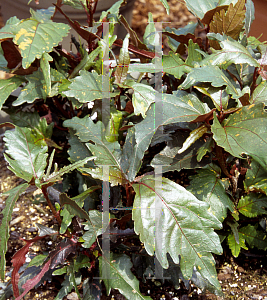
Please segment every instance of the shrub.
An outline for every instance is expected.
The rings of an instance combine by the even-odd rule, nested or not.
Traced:
[[[205,38],[195,36],[198,23],[191,23],[183,28],[164,28],[162,34],[168,37],[169,53],[163,56],[161,50],[161,32],[157,30],[151,14],[143,39],[139,39],[118,11],[124,1],[120,0],[102,15],[99,22],[93,22],[94,1],[69,1],[57,1],[56,12],[64,14],[64,3],[86,10],[89,27],[83,27],[66,16],[69,23],[87,43],[83,44],[73,39],[77,51],[68,53],[58,45],[70,30],[68,25],[53,22],[54,9],[32,11],[29,19],[22,20],[12,17],[0,31],[1,51],[0,61],[1,69],[11,74],[10,78],[1,81],[0,108],[8,112],[13,122],[13,130],[6,131],[4,139],[6,148],[5,157],[11,171],[24,180],[22,184],[5,193],[6,199],[0,231],[1,277],[5,277],[5,256],[12,212],[19,195],[32,185],[41,190],[59,226],[57,231],[44,227],[34,239],[25,241],[26,245],[14,255],[12,281],[14,297],[20,300],[30,289],[55,275],[65,275],[57,299],[61,299],[73,289],[84,299],[100,296],[102,288],[94,289],[95,277],[102,278],[107,294],[115,288],[128,299],[152,299],[139,291],[139,280],[149,273],[162,280],[166,278],[177,286],[181,278],[187,286],[190,280],[203,290],[208,290],[218,295],[222,294],[216,271],[213,254],[222,254],[221,242],[225,239],[234,256],[238,257],[241,248],[254,247],[267,250],[266,232],[267,116],[265,109],[267,90],[265,67],[266,63],[266,45],[254,37],[247,37],[254,17],[254,8],[252,0],[224,1],[221,6],[205,1],[185,0],[187,6],[198,19],[206,33]],[[25,262],[25,255],[33,243],[50,235],[57,238],[55,249],[46,255],[37,255],[30,264],[31,272],[20,276],[18,270]],[[114,24],[118,21],[124,25],[128,32],[123,42],[114,35]],[[181,169],[191,184],[184,186],[181,181]],[[117,59],[113,52],[113,45],[121,49]],[[19,87],[22,88],[17,98],[10,94]],[[132,62],[130,53],[134,54],[140,60]],[[109,62],[109,55],[116,61],[115,66]],[[161,1],[168,11],[168,3]]]

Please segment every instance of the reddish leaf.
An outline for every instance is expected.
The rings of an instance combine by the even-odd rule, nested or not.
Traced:
[[[19,300],[23,298],[33,287],[37,285],[40,280],[41,280],[44,275],[49,269],[49,267],[51,262],[51,258],[44,266],[42,269],[42,271],[33,278],[27,281],[26,282],[26,283],[21,287],[25,289],[22,294],[15,299],[15,300]]]
[[[50,252],[49,256],[51,257],[51,264],[50,268],[53,269],[58,265],[64,263],[64,262],[70,253],[75,252],[77,246],[77,242],[72,239],[68,239],[65,241],[63,241],[59,243],[54,251]]]
[[[134,112],[134,108],[132,102],[133,101],[128,101],[126,104],[124,111],[129,112],[127,113],[132,114]]]
[[[198,44],[200,48],[204,49],[203,48],[202,39],[200,38],[196,38],[193,34],[189,33],[185,35],[177,35],[173,33],[169,32],[164,32],[162,33],[172,38],[178,42],[188,45],[189,40],[191,39],[193,42]]]
[[[227,5],[222,5],[224,6],[219,6],[211,10],[207,11],[202,20],[200,21],[204,24],[210,25],[208,24],[212,21],[213,17],[215,14],[216,13],[223,9],[224,9],[226,12],[229,6]]]
[[[28,252],[30,246],[35,242],[39,240],[44,238],[44,236],[40,237],[41,236],[38,236],[31,240],[24,240],[26,243],[26,245],[22,247],[19,251],[16,252],[11,261],[13,265],[13,269],[12,273],[11,280],[13,286],[14,296],[17,297],[19,296],[19,290],[18,286],[19,278],[19,273],[18,273],[20,268],[25,262],[25,256]]]
[[[1,44],[4,54],[4,56],[8,63],[7,67],[10,69],[12,69],[16,67],[22,62],[22,58],[20,52],[18,48],[18,46],[13,43],[12,39],[10,39],[3,41]]]
[[[204,121],[208,122],[208,121],[213,119],[213,113],[216,109],[215,108],[213,109],[209,112],[205,114],[198,116],[195,120],[191,121],[191,123],[204,122]]]

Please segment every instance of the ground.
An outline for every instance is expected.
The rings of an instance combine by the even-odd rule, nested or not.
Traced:
[[[216,260],[219,279],[225,294],[225,299],[252,299],[254,300],[267,299],[267,258],[266,253],[254,251],[255,252],[245,251],[240,254],[238,259],[233,258],[228,252],[223,256],[216,256]],[[17,202],[12,216],[12,220],[10,226],[10,239],[8,243],[7,262],[7,276],[5,282],[10,279],[9,274],[11,267],[11,259],[15,252],[23,246],[24,242],[18,238],[30,239],[37,235],[36,223],[47,225],[51,227],[55,224],[54,219],[49,211],[49,207],[42,202],[33,201],[34,197],[38,197],[38,191],[29,191],[21,196]],[[186,9],[182,1],[170,0],[168,2],[171,8],[169,17],[166,14],[164,8],[159,0],[137,0],[134,7],[132,26],[141,38],[147,24],[147,17],[149,10],[153,15],[154,21],[160,22],[164,22],[163,26],[181,27],[196,19]],[[149,295],[154,299],[180,299],[184,300],[189,299],[222,299],[209,293],[203,295],[194,286],[188,291],[181,289],[175,289],[167,284],[161,284],[157,282],[150,281],[141,285],[141,291]],[[0,136],[0,193],[6,191],[20,183],[20,181],[7,169],[7,165],[3,157],[4,146]],[[55,281],[49,283],[28,294],[24,299],[29,299],[50,300],[54,299],[61,282]],[[50,241],[43,241],[35,244],[30,249],[30,254],[38,254],[44,251],[49,251],[53,246]],[[102,299],[126,299],[118,295],[117,291],[112,291],[113,296],[103,296]],[[0,213],[3,209],[5,204],[5,197],[0,197]],[[65,299],[77,299],[73,293]],[[168,26],[168,22],[172,22]]]

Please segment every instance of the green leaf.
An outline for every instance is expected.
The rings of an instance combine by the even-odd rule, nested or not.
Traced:
[[[3,104],[4,106],[5,101],[10,95],[13,91],[17,89],[25,80],[23,77],[17,76],[16,75],[12,77],[7,79],[1,79],[0,82],[0,109],[1,111]]]
[[[51,94],[51,81],[50,66],[49,62],[53,61],[53,59],[49,54],[45,52],[41,57],[40,62],[40,67],[43,73],[45,83],[44,88],[45,86],[45,92],[49,97]]]
[[[7,66],[8,64],[7,60],[5,58],[4,53],[2,49],[1,44],[0,45],[0,70],[2,70],[8,72],[9,70]]]
[[[193,42],[190,38],[188,45],[188,55],[186,60],[186,64],[190,66],[194,67],[195,63],[197,62],[201,62],[202,60],[202,55],[196,50],[200,50],[200,48],[198,44]]]
[[[95,169],[83,168],[82,170],[90,174],[95,178],[103,179],[103,170],[102,166],[105,165],[111,166],[109,168],[110,181],[114,186],[118,183],[123,183],[126,179],[125,174],[122,173],[120,165],[121,153],[120,146],[118,142],[111,143],[107,142],[105,138],[102,139],[102,122],[99,121],[95,124],[88,116],[81,119],[75,117],[70,120],[66,120],[63,125],[66,127],[69,127],[76,130],[76,134],[82,142],[91,142],[95,143],[94,145],[90,143],[86,144],[89,149],[94,156],[96,156],[95,165],[99,165],[99,168]]]
[[[204,140],[202,138],[198,140],[187,150],[183,154],[178,154],[179,150],[188,137],[188,133],[182,131],[177,134],[169,141],[167,141],[167,146],[158,154],[152,159],[151,165],[155,167],[157,165],[162,165],[162,171],[163,173],[176,170],[179,171],[182,169],[192,169],[202,167],[210,163],[211,161],[211,157],[212,156],[208,155],[200,162],[197,161],[197,150],[204,144]]]
[[[126,113],[122,111],[116,110],[115,107],[111,107],[110,113],[110,117],[108,123],[108,124],[105,129],[105,137],[107,141],[112,143],[113,142],[118,141],[119,134],[119,130],[121,126],[123,118],[123,117]]]
[[[256,230],[258,229],[254,226],[250,224],[245,227],[242,227],[239,231],[240,235],[241,233],[244,239],[245,239],[251,249],[252,248],[256,247],[259,249],[266,251],[267,249],[267,234],[260,230]]]
[[[255,18],[255,8],[252,0],[246,0],[246,5],[245,3],[246,8],[245,19],[245,30],[247,35],[248,35],[251,27],[251,25]]]
[[[201,83],[206,82],[210,82],[213,87],[219,87],[226,86],[226,92],[236,98],[240,97],[240,90],[236,89],[235,85],[234,84],[219,67],[215,66],[203,66],[205,67],[200,67],[192,69],[190,73],[188,73],[186,78],[184,82],[179,86],[179,88],[186,89],[190,88],[191,86],[195,85],[199,82]]]
[[[33,135],[31,130],[28,128],[20,128],[16,126],[15,131],[6,131],[5,135],[4,140],[8,149],[4,155],[10,166],[8,168],[13,172],[19,177],[29,182],[33,179],[38,181],[42,178],[46,165],[47,154],[48,148],[44,142]]]
[[[49,53],[56,46],[62,41],[63,37],[67,36],[69,30],[69,26],[65,24],[61,23],[56,23],[48,19],[35,19],[36,15],[35,15],[30,19],[23,20],[16,26],[16,32],[15,37],[13,40],[18,46],[21,51],[22,59],[22,67],[27,69],[36,58],[40,59],[45,52]]]
[[[234,64],[247,64],[251,66],[258,67],[260,66],[256,59],[254,59],[251,55],[251,54],[240,42],[228,40],[224,40],[219,43],[222,49],[222,50],[215,51],[214,53],[208,56],[201,62],[202,66],[209,66],[207,65],[219,66],[223,67],[225,70],[229,65]]]
[[[156,28],[153,20],[153,16],[151,12],[148,12],[148,23],[146,27],[144,35],[143,34],[143,39],[144,43],[149,49],[154,50],[155,50],[155,46],[158,44],[159,46],[159,35],[156,31]]]
[[[151,297],[142,295],[139,289],[139,282],[131,271],[132,265],[131,259],[125,254],[119,254],[111,253],[109,262],[105,256],[99,257],[100,267],[100,275],[103,279],[107,291],[107,295],[109,295],[112,288],[118,290],[121,294],[125,296],[126,299],[137,300],[151,300]],[[103,269],[109,270],[109,274],[103,274]]]
[[[228,224],[231,229],[235,239],[236,243],[239,244],[239,237],[238,230],[239,224],[234,220],[231,220],[227,221],[227,226]]]
[[[230,117],[221,124],[220,124],[214,112],[214,121],[211,127],[213,133],[213,137],[217,144],[222,147],[231,154],[236,157],[242,157],[242,154],[250,155],[259,163],[264,167],[266,167],[267,159],[267,135],[266,131],[267,123],[267,115],[263,108],[264,104],[252,104],[252,105],[243,107],[238,111],[229,116]],[[254,141],[249,143],[246,141]]]
[[[231,3],[235,4],[238,1],[236,0],[227,0],[215,1],[213,2],[209,0],[185,0],[186,5],[189,10],[197,17],[200,19],[201,19],[204,17],[205,13],[217,7],[218,6],[228,5]]]
[[[190,179],[190,186],[186,188],[198,199],[206,202],[210,205],[209,212],[216,216],[218,220],[222,222],[226,218],[227,214],[227,210],[233,211],[235,206],[225,191],[224,186],[220,178],[221,172],[220,168],[213,164],[211,164],[201,169],[197,170],[197,174],[189,177]]]
[[[126,80],[130,62],[130,57],[128,48],[129,42],[129,34],[127,34],[123,42],[122,48],[121,48],[117,66],[114,76],[115,76],[115,80],[114,83],[117,84],[121,84]]]
[[[155,102],[157,91],[152,88],[151,86],[140,83],[138,83],[133,80],[127,80],[124,84],[123,86],[127,88],[132,88],[134,92],[133,94],[132,103],[134,107],[134,111],[135,115],[141,114],[144,118],[145,117],[147,110],[153,102]]]
[[[163,55],[163,71],[169,74],[173,75],[178,79],[180,79],[185,73],[189,73],[192,70],[191,65],[190,65],[186,63],[181,59],[179,54],[177,53],[170,52],[168,55]]]
[[[263,81],[256,87],[252,94],[250,101],[251,104],[264,103],[266,106],[267,104],[267,81]]]
[[[27,267],[28,268],[32,266],[38,266],[42,265],[48,256],[49,255],[45,255],[42,254],[38,255],[34,256],[34,257],[30,262]]]
[[[4,280],[5,278],[5,256],[7,249],[7,242],[9,238],[9,223],[11,220],[12,214],[15,204],[18,199],[20,194],[24,192],[28,187],[29,185],[28,186],[27,182],[16,187],[9,191],[4,193],[4,195],[8,195],[8,197],[5,201],[5,207],[2,211],[3,217],[2,222],[0,228],[0,237],[1,235],[0,244],[0,254],[1,258],[0,267],[0,271],[1,279]]]
[[[66,208],[69,212],[71,215],[75,215],[82,219],[84,219],[89,220],[89,216],[87,212],[80,207],[77,203],[70,198],[64,193],[61,193],[59,197],[60,199],[60,204]]]
[[[245,243],[245,239],[241,233],[239,231],[239,243],[237,243],[233,233],[229,234],[227,238],[227,240],[228,244],[233,256],[236,257],[238,257],[241,250],[241,248],[248,250],[248,249]]]
[[[198,148],[197,153],[197,160],[198,162],[202,161],[203,157],[209,152],[211,152],[214,147],[214,140],[211,138],[209,138],[204,144],[204,145]]]
[[[250,166],[251,167],[247,169],[246,176],[244,183],[245,188],[247,191],[258,192],[262,193],[267,194],[267,173],[266,169],[261,166],[260,164],[253,160],[252,161]]]
[[[90,210],[89,213],[89,221],[85,223],[84,231],[85,230],[86,231],[82,237],[81,238],[81,242],[83,242],[82,246],[85,248],[90,248],[92,245],[96,240],[97,236],[98,236],[105,232],[106,228],[103,228],[103,215],[104,214],[99,211],[95,210]]]
[[[180,91],[175,94],[177,95],[163,94],[162,97],[162,104],[159,113],[155,115],[155,104],[153,103],[148,110],[146,118],[141,122],[135,125],[135,137],[139,153],[144,153],[147,149],[150,143],[152,138],[156,131],[160,126],[180,122],[188,122],[192,121],[201,115],[207,113],[207,106],[202,103],[196,96],[188,94],[182,91]]]
[[[86,103],[98,99],[107,98],[112,97],[116,95],[116,93],[111,93],[111,87],[110,83],[108,91],[103,88],[103,82],[105,76],[108,80],[107,75],[99,75],[95,72],[89,72],[84,70],[80,70],[80,75],[70,80],[72,82],[69,86],[69,90],[62,93],[68,97],[74,97],[82,103]]]
[[[167,0],[160,0],[165,8],[168,15],[169,15],[169,10],[170,8],[168,3]]]
[[[143,242],[148,254],[153,255],[155,249],[156,257],[164,268],[168,268],[167,253],[169,253],[175,263],[180,263],[181,270],[185,279],[191,278],[194,265],[201,274],[208,281],[220,291],[220,285],[217,280],[217,275],[213,258],[211,252],[218,253],[222,251],[219,238],[213,229],[220,229],[221,224],[215,216],[208,212],[208,204],[202,201],[199,201],[196,197],[181,186],[168,179],[161,177],[160,183],[152,176],[144,176],[139,182],[133,185],[133,187],[136,193],[133,208],[134,229],[137,234],[140,234],[140,240]],[[161,186],[156,189],[156,184]]]
[[[119,14],[119,10],[122,4],[125,3],[125,0],[119,0],[115,2],[107,11],[103,11],[100,18],[100,21],[102,21],[104,17],[106,17],[108,14],[109,12],[111,15],[115,15],[117,18]]]
[[[13,38],[15,35],[17,31],[17,27],[18,25],[21,21],[15,16],[13,17],[12,17],[6,22],[5,26],[0,29],[0,40],[8,39],[9,38]]]
[[[65,79],[64,75],[54,69],[50,68],[51,82],[51,91],[49,95],[47,93],[46,80],[45,82],[44,74],[40,69],[25,77],[28,81],[28,84],[22,89],[20,94],[18,98],[13,102],[13,106],[17,106],[22,104],[26,102],[28,103],[32,103],[36,99],[46,99],[47,96],[54,96],[58,94],[59,83]]]
[[[62,2],[63,4],[68,5],[76,9],[80,9],[83,10],[84,8],[85,6],[86,8],[86,0],[63,0]]]
[[[238,203],[237,210],[241,213],[247,217],[251,218],[266,214],[267,210],[266,211],[267,205],[267,198],[265,195],[257,193],[249,193],[248,195],[244,197],[242,196]]]

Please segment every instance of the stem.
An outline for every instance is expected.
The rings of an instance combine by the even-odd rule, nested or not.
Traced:
[[[58,222],[59,224],[60,227],[62,222],[62,221],[60,217],[57,213],[49,198],[47,190],[47,187],[42,187],[42,191],[45,198],[54,216]]]
[[[226,165],[225,159],[223,153],[223,148],[222,148],[216,144],[215,146],[216,156],[216,157],[223,172],[227,177],[231,179],[232,177],[232,176],[228,171]]]
[[[257,66],[254,70],[253,77],[253,81],[251,87],[251,96],[253,92],[256,87],[256,83],[258,71],[258,70]]]

